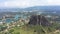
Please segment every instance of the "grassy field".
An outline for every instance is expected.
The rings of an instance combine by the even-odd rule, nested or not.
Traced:
[[[9,30],[8,33],[13,34],[60,34],[60,31],[55,29],[54,27],[49,27],[37,26],[32,26],[26,27],[28,26],[24,26],[20,27],[14,27]]]
[[[22,27],[15,27],[9,30],[10,33],[13,34],[35,34],[34,29],[28,28],[24,26]]]
[[[48,26],[37,25],[33,26],[29,25],[17,26],[13,27],[7,30],[9,31],[5,32],[7,31],[1,32],[0,33],[1,34],[60,34],[60,29],[59,31],[60,25],[59,23],[53,23],[51,26],[47,27]],[[57,30],[57,28],[58,28],[58,29]]]

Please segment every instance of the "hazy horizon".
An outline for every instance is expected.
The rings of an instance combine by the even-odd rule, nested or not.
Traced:
[[[60,6],[60,0],[0,0],[0,8],[3,7],[18,7],[23,8],[36,6]]]

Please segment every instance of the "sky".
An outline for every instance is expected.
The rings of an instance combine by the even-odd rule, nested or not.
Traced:
[[[19,7],[23,8],[35,6],[55,6],[58,5],[56,6],[60,5],[60,0],[0,0],[0,7]]]

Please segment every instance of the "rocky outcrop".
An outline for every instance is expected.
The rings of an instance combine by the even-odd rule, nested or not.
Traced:
[[[30,18],[29,25],[37,25],[48,26],[50,25],[49,21],[43,16],[39,15],[32,15]]]

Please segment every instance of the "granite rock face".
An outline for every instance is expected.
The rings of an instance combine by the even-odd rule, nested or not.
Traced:
[[[32,15],[30,18],[29,25],[36,25],[39,24],[37,25],[47,26],[51,25],[47,19],[43,16],[39,15]]]

